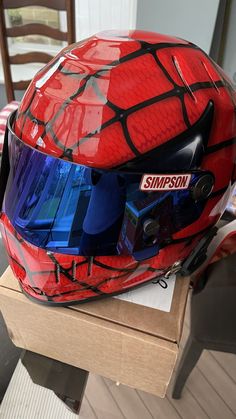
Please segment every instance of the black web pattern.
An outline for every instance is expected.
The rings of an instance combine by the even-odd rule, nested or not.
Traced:
[[[178,70],[178,63],[172,58],[175,67],[180,79],[184,85],[180,85],[176,83],[165,68],[156,54],[156,51],[166,48],[188,48],[202,51],[193,44],[171,43],[163,43],[151,44],[142,41],[138,41],[142,48],[108,64],[93,74],[84,76],[77,73],[68,71],[60,64],[57,69],[58,72],[62,72],[65,76],[80,78],[85,83],[78,89],[67,99],[63,103],[52,119],[46,123],[38,119],[32,114],[30,109],[35,97],[36,89],[33,93],[30,99],[26,110],[18,114],[18,117],[24,116],[21,133],[21,138],[27,118],[39,125],[44,126],[44,130],[41,136],[42,140],[49,132],[55,144],[62,150],[61,158],[65,158],[73,162],[73,152],[79,145],[87,141],[96,134],[116,122],[120,122],[126,142],[136,157],[140,155],[140,153],[133,143],[128,129],[127,122],[128,116],[137,111],[156,103],[172,97],[176,97],[180,100],[183,118],[187,129],[191,127],[184,99],[185,94],[189,94],[194,101],[194,92],[204,89],[217,89],[221,87],[227,87],[225,80],[198,82],[188,85],[183,79],[181,74]],[[127,109],[123,109],[113,103],[106,98],[99,89],[97,80],[108,71],[121,64],[146,54],[151,54],[157,65],[171,84],[173,86],[171,90],[137,104]],[[120,275],[113,277],[108,277],[102,280],[96,286],[90,285],[85,282],[75,278],[75,269],[83,264],[90,264],[91,258],[87,257],[83,261],[76,263],[73,261],[70,268],[64,268],[58,261],[52,252],[47,252],[48,256],[54,265],[54,270],[46,271],[31,271],[28,265],[21,246],[22,240],[15,230],[15,239],[17,239],[20,257],[24,264],[23,266],[13,258],[14,262],[26,271],[31,284],[31,288],[34,293],[43,296],[49,301],[53,301],[55,297],[71,294],[82,291],[89,290],[98,296],[105,295],[101,290],[100,287],[107,282],[124,277],[129,273],[133,272],[141,265],[138,261],[134,268],[119,268],[106,265],[92,257],[92,263],[108,271],[120,271]],[[56,120],[64,111],[69,104],[82,93],[91,84],[98,98],[105,103],[108,107],[114,111],[115,116],[101,125],[84,137],[76,140],[70,148],[66,148],[57,137],[53,129],[53,125]],[[55,274],[55,284],[59,283],[61,273],[70,282],[78,284],[78,289],[49,296],[35,286],[34,275],[46,275],[51,273]],[[187,246],[197,237],[199,237],[208,231],[212,226],[208,226],[207,228],[195,234],[179,239],[172,240],[170,244],[174,244],[185,242]],[[236,143],[236,138],[232,138],[207,148],[206,154],[214,153],[222,148],[229,146]],[[156,279],[163,274],[163,270],[153,268],[149,266],[148,271],[157,273]],[[228,187],[226,187],[214,192],[211,196],[213,198],[224,193]],[[56,61],[54,60],[50,66],[54,65]]]
[[[15,229],[13,234],[6,230],[6,235],[11,235],[14,241],[17,245],[18,252],[23,265],[14,258],[13,256],[9,255],[10,259],[20,267],[24,271],[27,273],[30,285],[27,285],[34,294],[45,298],[49,302],[53,302],[56,297],[70,295],[80,292],[87,291],[91,291],[95,294],[89,298],[97,298],[95,297],[110,295],[102,291],[100,288],[105,284],[111,280],[117,280],[135,272],[138,268],[142,266],[142,263],[137,261],[134,266],[129,268],[127,267],[121,268],[108,265],[92,257],[84,257],[84,260],[76,263],[73,259],[69,268],[63,267],[52,252],[47,252],[47,255],[54,265],[54,269],[50,270],[46,270],[32,271],[28,265],[22,246],[24,239],[19,235]],[[70,282],[78,285],[77,289],[62,292],[49,295],[36,286],[34,279],[34,275],[49,275],[53,273],[55,280],[55,288],[60,282],[60,276],[61,274]],[[76,279],[76,268],[86,264],[88,268],[91,261],[94,265],[99,267],[108,272],[120,272],[120,274],[115,276],[108,276],[95,285],[89,284],[82,280]],[[171,266],[165,269],[160,269],[149,266],[150,267],[145,267],[145,273],[149,272],[157,275],[149,279],[145,279],[144,282],[149,282],[160,283],[160,286],[165,288],[166,284],[161,282],[163,275],[169,270]],[[172,240],[171,244],[185,243],[185,246],[189,246],[195,238],[200,237],[209,230],[212,226],[211,226],[193,235],[180,239]],[[140,274],[137,270],[137,276]],[[141,275],[144,272],[140,272]]]
[[[115,267],[106,264],[93,258],[85,257],[83,261],[78,262],[72,261],[71,266],[68,268],[63,267],[52,252],[47,252],[47,255],[54,265],[54,270],[48,270],[32,271],[28,265],[24,252],[22,248],[22,243],[25,241],[19,235],[15,229],[13,237],[15,242],[21,259],[24,265],[18,262],[13,256],[9,255],[10,259],[20,267],[24,271],[27,273],[30,283],[30,289],[37,295],[44,296],[48,301],[52,301],[56,297],[64,295],[74,294],[78,292],[91,291],[96,295],[105,295],[107,294],[101,291],[100,287],[111,280],[119,279],[135,272],[140,266],[140,262],[136,262],[134,267],[129,268],[127,267],[123,268]],[[57,293],[53,295],[49,295],[37,287],[34,280],[34,275],[48,275],[53,273],[55,277],[55,284],[60,283],[60,276],[62,273],[68,281],[72,283],[78,284],[79,288],[68,291]],[[77,267],[86,264],[89,266],[90,259],[93,259],[92,263],[97,266],[107,271],[120,272],[120,274],[118,275],[105,278],[95,285],[92,285],[76,278],[75,275]],[[145,272],[150,272],[157,273],[157,276],[150,280],[156,280],[162,272],[163,275],[163,270],[147,266]],[[5,234],[11,235],[8,230]]]
[[[117,60],[111,62],[93,74],[85,75],[78,74],[64,69],[62,64],[59,65],[56,71],[61,72],[65,75],[71,77],[76,77],[84,81],[84,84],[77,89],[71,96],[64,101],[52,119],[46,123],[38,119],[31,113],[30,108],[34,100],[36,89],[29,101],[27,109],[23,112],[19,113],[19,117],[24,115],[24,121],[22,125],[22,132],[27,118],[36,123],[45,127],[41,136],[42,140],[49,132],[55,144],[62,150],[61,158],[65,158],[73,162],[73,152],[78,146],[87,141],[95,135],[116,122],[120,122],[126,142],[136,157],[141,154],[132,141],[127,124],[127,120],[128,116],[139,110],[172,97],[178,98],[181,103],[183,117],[187,130],[191,126],[183,96],[188,93],[194,101],[194,92],[204,89],[225,87],[225,81],[221,80],[214,81],[197,82],[190,85],[184,80],[178,68],[177,61],[173,55],[172,60],[181,81],[184,85],[177,84],[170,75],[158,57],[156,52],[162,49],[175,48],[188,48],[202,51],[198,47],[192,44],[172,43],[162,43],[152,44],[142,41],[136,41],[140,43],[141,48]],[[146,54],[151,55],[160,69],[173,87],[172,89],[135,105],[127,109],[123,109],[105,98],[99,89],[97,84],[97,80],[113,68],[121,64]],[[82,93],[88,86],[92,86],[94,91],[101,101],[105,103],[108,107],[114,111],[115,116],[110,119],[85,136],[76,140],[70,148],[66,148],[56,135],[53,129],[53,126],[56,120],[64,111],[68,105]]]

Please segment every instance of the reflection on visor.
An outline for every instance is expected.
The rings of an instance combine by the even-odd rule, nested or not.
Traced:
[[[9,131],[9,146],[10,168],[3,210],[7,215],[17,231],[28,241],[36,246],[45,248],[50,251],[88,256],[105,255],[131,254],[137,259],[145,259],[158,253],[159,248],[172,240],[172,235],[195,221],[200,216],[205,204],[204,200],[194,201],[191,188],[199,178],[200,173],[192,174],[189,189],[172,191],[144,192],[139,189],[142,174],[130,174],[112,171],[102,171],[75,164],[45,155],[25,145]]]

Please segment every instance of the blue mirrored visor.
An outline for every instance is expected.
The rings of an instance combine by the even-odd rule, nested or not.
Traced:
[[[49,156],[27,146],[14,135],[12,131],[8,128],[8,137],[10,170],[7,183],[3,207],[4,211],[17,231],[26,240],[36,246],[55,252],[88,256],[132,254],[137,260],[149,258],[158,253],[160,247],[171,242],[173,234],[179,231],[196,220],[201,214],[205,204],[205,200],[195,200],[193,191],[203,172],[197,172],[191,173],[188,189],[153,191],[140,190],[140,184],[144,184],[142,174],[126,173],[119,171],[104,171],[83,166]],[[147,179],[149,186],[151,181]]]

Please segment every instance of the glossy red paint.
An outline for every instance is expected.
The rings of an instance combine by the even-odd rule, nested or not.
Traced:
[[[84,257],[51,253],[27,243],[20,237],[4,214],[1,218],[1,226],[12,269],[27,294],[43,302],[66,303],[77,302],[125,290],[158,277],[175,262],[186,258],[209,227],[216,223],[224,210],[228,185],[232,177],[236,155],[235,137],[236,133],[236,95],[228,78],[208,56],[196,46],[181,39],[149,32],[129,31],[118,33],[112,31],[102,33],[66,48],[38,73],[30,85],[20,105],[14,128],[17,136],[30,146],[50,155],[92,167],[108,169],[126,162],[169,141],[190,128],[200,118],[210,101],[214,102],[214,119],[207,150],[200,169],[211,171],[216,179],[213,193],[199,219],[173,236],[173,242],[165,247],[154,257],[142,262],[137,262],[130,256],[95,257],[92,261]]]
[[[49,154],[62,158],[70,158],[76,163],[103,168],[110,168],[123,163],[135,157],[136,153],[144,153],[178,135],[186,129],[186,118],[191,126],[200,118],[210,99],[214,100],[216,117],[214,122],[216,126],[209,141],[210,145],[235,135],[236,127],[231,93],[214,64],[200,49],[188,42],[158,34],[138,31],[131,31],[119,34],[113,32],[100,34],[65,49],[38,73],[31,84],[20,106],[15,126],[16,133],[29,145]]]
[[[48,252],[25,241],[15,230],[4,213],[0,220],[0,225],[5,245],[9,258],[9,263],[23,290],[30,296],[42,302],[57,303],[68,303],[79,302],[125,291],[134,286],[140,285],[148,281],[156,280],[166,271],[166,267],[171,265],[179,258],[184,259],[195,246],[198,240],[198,237],[191,240],[191,243],[187,245],[185,241],[181,243],[173,244],[161,250],[158,257],[154,257],[142,262],[137,262],[130,256],[103,256],[94,258],[91,264],[90,258]]]

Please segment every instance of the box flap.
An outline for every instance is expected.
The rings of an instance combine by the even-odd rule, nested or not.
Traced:
[[[186,303],[188,294],[190,278],[178,276],[176,280],[174,292],[170,312],[166,312],[125,301],[114,298],[104,298],[100,300],[71,306],[70,310],[77,312],[83,313],[137,330],[173,342],[179,342],[181,335],[182,326]],[[6,288],[21,292],[18,283],[14,277],[10,268],[8,268],[0,280],[0,285]]]

